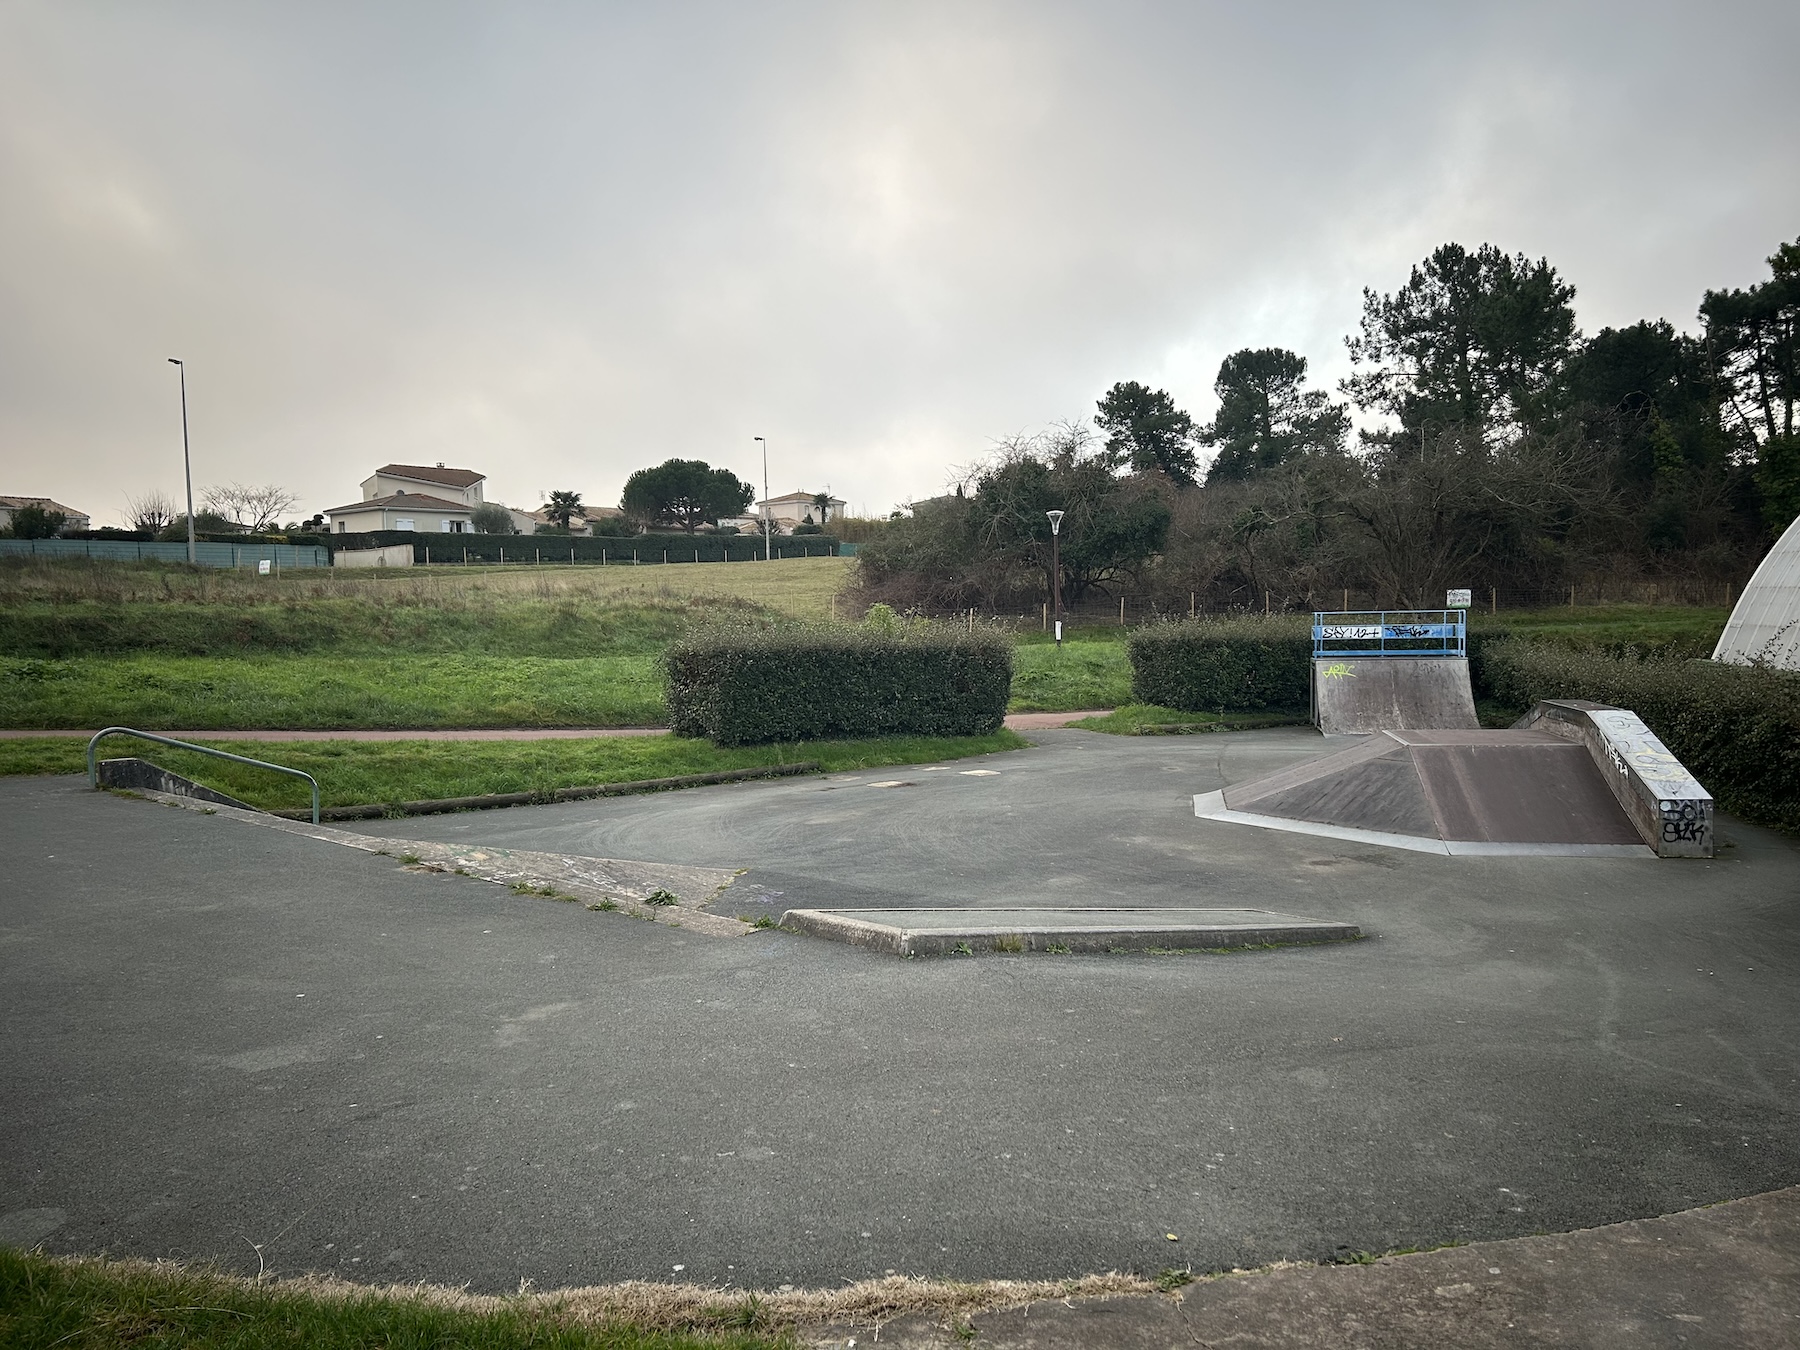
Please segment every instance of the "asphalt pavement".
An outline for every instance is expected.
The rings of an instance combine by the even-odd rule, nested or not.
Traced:
[[[665,1277],[749,1286],[826,1285],[889,1271],[974,1278],[1237,1266],[1567,1230],[1662,1214],[1800,1183],[1800,846],[1722,817],[1718,859],[1445,858],[1195,820],[1191,797],[1326,750],[1316,735],[1293,730],[1164,739],[1044,731],[1038,748],[979,760],[367,825],[368,833],[747,870],[718,908],[752,917],[807,905],[1092,905],[1256,907],[1361,924],[1364,942],[1241,954],[897,958],[775,931],[723,939],[566,904],[223,817],[88,792],[79,778],[0,781],[0,1093],[0,1238],[65,1251],[215,1259],[230,1267],[511,1289]]]

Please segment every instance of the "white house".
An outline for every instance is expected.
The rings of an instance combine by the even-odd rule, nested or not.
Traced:
[[[388,464],[383,466],[361,484],[364,500],[370,502],[396,494],[425,494],[458,503],[471,509],[484,502],[483,485],[486,476],[468,469],[450,468],[439,462],[436,466]]]
[[[35,506],[51,513],[61,513],[65,518],[63,529],[68,530],[86,530],[91,528],[90,517],[86,514],[45,497],[23,496],[0,496],[0,528],[10,528],[14,512],[26,507]]]
[[[763,516],[766,512],[774,531],[790,535],[796,526],[803,524],[821,525],[829,532],[830,523],[842,515],[846,507],[845,500],[829,497],[827,507],[822,512],[815,499],[818,494],[798,491],[755,503],[752,515],[722,519],[720,525],[735,525],[745,532],[761,532]]]
[[[396,492],[391,494],[329,509],[325,512],[332,533],[353,533],[381,530],[458,534],[472,533],[472,507],[462,502],[420,493]]]

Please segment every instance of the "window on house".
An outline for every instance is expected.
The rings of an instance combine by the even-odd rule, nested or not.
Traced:
[[[342,519],[341,519],[336,522],[336,530],[341,533],[347,531],[347,521]]]
[[[414,531],[416,527],[414,518],[397,518],[394,523],[393,528],[398,531]]]

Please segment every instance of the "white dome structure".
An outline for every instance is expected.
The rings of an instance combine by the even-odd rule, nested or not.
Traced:
[[[1761,663],[1788,670],[1800,670],[1800,518],[1795,518],[1762,561],[1733,610],[1713,654],[1714,660],[1738,664]]]

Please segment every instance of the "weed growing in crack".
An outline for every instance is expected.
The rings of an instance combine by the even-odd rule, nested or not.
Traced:
[[[401,855],[399,861],[404,865],[418,865],[422,860],[421,856],[415,853],[410,852]]]
[[[609,898],[599,902],[586,904],[586,908],[590,911],[601,912],[612,912],[620,909],[617,903]]]
[[[679,898],[664,888],[658,888],[645,897],[644,904],[660,907],[679,905]]]
[[[1050,954],[1066,955],[1072,953],[1072,949],[1069,946],[1061,944],[1051,944],[1045,950]]]
[[[950,950],[950,954],[955,955],[971,956],[974,955],[973,947],[966,941],[955,944]]]
[[[1169,1292],[1192,1283],[1194,1279],[1191,1269],[1166,1268],[1157,1275],[1154,1282],[1160,1291]]]

